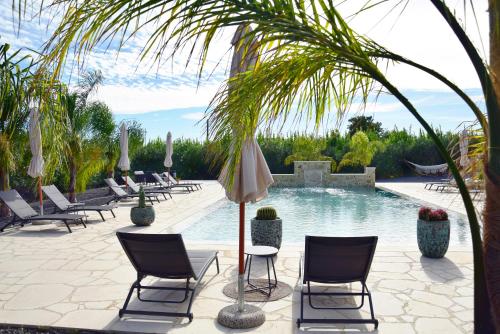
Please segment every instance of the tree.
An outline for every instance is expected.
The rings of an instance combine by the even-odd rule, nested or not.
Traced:
[[[339,172],[343,167],[348,166],[361,166],[365,167],[369,165],[372,161],[373,157],[377,151],[377,150],[381,149],[381,143],[376,141],[370,141],[367,135],[361,131],[357,131],[351,138],[349,145],[350,151],[345,154],[342,159],[339,163],[338,168]]]
[[[44,142],[44,156],[49,157],[46,161],[46,171],[53,168],[55,157],[54,152],[58,152],[62,144],[60,131],[63,123],[64,113],[60,105],[60,84],[56,81],[51,81],[49,75],[45,72],[35,73],[35,68],[39,65],[31,55],[21,56],[21,50],[17,50],[9,54],[10,44],[2,44],[0,48],[0,190],[5,191],[10,189],[10,173],[16,169],[15,157],[13,152],[14,148],[20,149],[20,143],[25,143],[26,137],[26,128],[31,108],[39,108],[42,126],[42,138]],[[2,204],[1,215],[5,216],[9,214],[8,208]]]
[[[336,163],[334,159],[328,156],[325,156],[322,152],[326,150],[326,140],[323,138],[316,138],[312,136],[299,136],[301,135],[295,137],[292,146],[292,154],[286,157],[285,162],[284,160],[285,165],[289,165],[296,161],[332,161],[331,169],[335,171]]]
[[[500,256],[500,233],[497,209],[500,205],[500,85],[498,81],[500,74],[500,0],[490,0],[490,47],[491,67],[488,68],[452,12],[443,0],[429,0],[436,8],[464,47],[480,79],[486,103],[487,117],[462,90],[436,71],[394,53],[352,30],[331,1],[317,0],[306,3],[302,1],[274,0],[260,2],[232,0],[208,0],[204,1],[186,0],[151,2],[136,0],[118,1],[80,2],[77,6],[69,6],[60,24],[47,44],[47,64],[54,63],[55,74],[59,75],[69,48],[76,39],[78,53],[87,54],[98,44],[120,36],[121,42],[125,43],[146,25],[136,24],[140,18],[156,23],[143,50],[142,59],[153,52],[160,63],[168,46],[173,45],[173,56],[188,45],[194,50],[200,45],[200,73],[214,37],[220,29],[243,23],[252,24],[256,27],[248,37],[259,38],[262,51],[266,54],[265,61],[251,72],[243,73],[235,80],[231,80],[231,91],[237,90],[240,94],[228,94],[228,87],[220,91],[214,100],[210,117],[210,131],[215,139],[230,135],[242,142],[253,135],[253,129],[240,125],[250,118],[257,122],[281,122],[293,115],[309,115],[318,125],[333,105],[341,116],[356,96],[361,96],[365,103],[376,82],[401,102],[426,130],[447,163],[455,179],[466,208],[473,242],[475,295],[475,332],[491,332],[488,301],[485,288],[485,262],[489,296],[492,303],[495,322],[500,323],[500,271],[496,270]],[[484,218],[484,249],[478,220],[468,191],[455,163],[436,133],[402,92],[386,78],[380,66],[389,61],[409,65],[428,73],[445,84],[462,98],[475,114],[488,140],[486,168],[486,202]],[[248,115],[238,106],[259,103],[262,109],[256,114]],[[53,4],[64,6],[72,4],[73,0],[52,0]],[[236,168],[237,161],[233,161],[229,169]],[[368,11],[373,5],[362,8]]]
[[[353,117],[348,120],[348,132],[351,137],[358,131],[369,132],[374,132],[378,138],[383,134],[382,123],[380,122],[375,122],[372,116],[366,116],[362,115]]]
[[[77,90],[72,92],[66,89],[63,99],[67,117],[65,131],[66,143],[64,151],[69,170],[69,181],[68,192],[70,201],[75,203],[77,190],[84,190],[86,182],[89,178],[103,167],[101,148],[93,141],[89,138],[92,129],[92,113],[96,108],[87,108],[87,100],[89,96],[103,80],[101,72],[95,71],[86,73],[79,82]],[[79,178],[80,180],[79,184],[76,183]]]

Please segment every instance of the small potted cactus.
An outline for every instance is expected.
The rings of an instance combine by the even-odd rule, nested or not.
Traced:
[[[280,249],[282,241],[282,220],[277,215],[276,210],[272,207],[262,207],[257,210],[256,217],[251,219],[251,233],[252,243],[255,247],[256,245],[271,246]]]
[[[433,210],[428,207],[423,207],[419,209],[417,225],[417,234],[418,246],[423,256],[431,258],[441,258],[445,255],[449,245],[450,233],[450,223],[448,219],[448,214],[443,209]]]
[[[133,223],[138,226],[148,226],[154,222],[155,216],[155,212],[152,206],[147,206],[146,204],[145,193],[143,188],[141,185],[139,192],[139,202],[137,207],[131,207],[130,217]]]

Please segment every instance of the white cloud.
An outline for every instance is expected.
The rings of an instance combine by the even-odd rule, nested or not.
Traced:
[[[192,113],[187,113],[182,115],[181,118],[189,120],[193,120],[198,121],[204,118],[204,113],[202,112],[194,112]]]
[[[183,85],[174,88],[154,87],[133,87],[125,85],[106,85],[100,88],[96,94],[95,98],[108,104],[114,113],[125,114],[145,113],[153,111],[192,107],[201,106],[207,106],[219,87],[217,84],[203,86],[199,88]]]

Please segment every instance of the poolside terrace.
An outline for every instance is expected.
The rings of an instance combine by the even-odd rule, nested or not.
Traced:
[[[205,181],[203,190],[188,194],[175,194],[174,199],[155,204],[156,222],[149,227],[141,228],[130,225],[129,209],[136,201],[121,204],[116,211],[117,218],[101,222],[97,214],[92,213],[87,228],[74,227],[72,235],[64,228],[55,228],[51,225],[27,226],[21,229],[12,229],[0,234],[0,323],[21,324],[148,333],[226,333],[247,332],[227,329],[218,325],[216,319],[219,310],[234,301],[222,294],[222,287],[236,279],[237,258],[236,239],[234,244],[219,244],[187,243],[189,249],[218,249],[220,253],[221,273],[216,275],[215,266],[208,271],[193,306],[194,320],[189,324],[187,319],[131,318],[118,319],[118,312],[135,277],[135,273],[114,235],[116,231],[129,231],[149,233],[161,233],[177,232],[194,216],[202,217],[206,208],[224,197],[224,190],[214,181]],[[434,260],[421,257],[418,249],[379,244],[368,280],[368,286],[373,294],[376,317],[380,320],[379,333],[466,333],[472,330],[473,313],[472,308],[473,282],[472,253],[466,249],[450,249],[444,259]],[[305,326],[300,330],[296,329],[295,322],[299,309],[298,270],[300,247],[285,244],[279,252],[276,263],[278,279],[294,287],[294,293],[278,301],[256,303],[265,311],[267,320],[262,326],[251,331],[257,333],[282,333],[305,332],[312,333],[330,331],[334,328],[341,332],[373,332],[373,326]],[[133,306],[160,310],[171,309],[171,306],[151,304],[145,305],[134,301]],[[417,186],[407,187],[401,182],[392,182],[401,194],[406,190],[418,193]],[[451,202],[455,195],[442,193],[434,205],[443,206],[443,198],[448,197]],[[420,184],[421,196],[428,202],[434,200]],[[265,261],[256,263],[257,273],[264,275]],[[339,311],[341,317],[357,317],[356,312]],[[366,315],[366,309],[360,313]]]

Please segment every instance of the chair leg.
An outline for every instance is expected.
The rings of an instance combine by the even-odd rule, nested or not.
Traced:
[[[298,318],[296,323],[298,328],[300,328],[301,322],[303,321],[304,315],[304,303],[303,301],[304,297],[303,292],[303,288],[301,285],[300,298],[300,318]]]
[[[105,221],[105,219],[101,211],[99,210],[98,212],[101,217],[102,221]]]
[[[110,210],[111,214],[112,212],[113,218],[117,218],[116,217],[114,213],[113,210]]]
[[[67,228],[69,233],[72,233],[72,231],[66,220],[63,220],[63,222]]]
[[[137,281],[133,283],[129,291],[126,299],[122,308],[122,309],[119,310],[119,318],[122,318],[124,311],[126,311],[128,305],[133,292],[136,287],[137,283]]]
[[[364,288],[366,289],[369,302],[371,318],[375,321],[374,326],[375,324],[375,329],[377,329],[379,324],[377,319],[375,319],[373,304],[371,294],[365,284]]]

